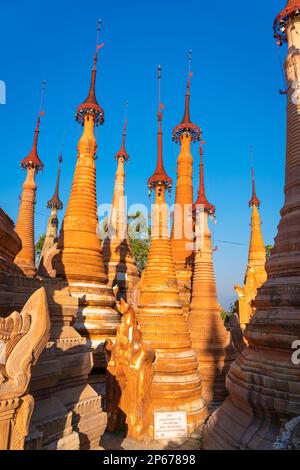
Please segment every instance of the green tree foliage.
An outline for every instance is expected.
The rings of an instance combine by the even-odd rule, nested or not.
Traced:
[[[145,268],[149,251],[149,240],[130,240],[130,244],[137,264],[139,271],[142,272]]]
[[[228,310],[222,309],[221,312],[221,317],[224,322],[225,323],[229,322],[231,315],[236,312],[236,308],[234,303],[231,303]]]
[[[271,251],[273,247],[272,245],[266,245],[265,248],[266,248],[266,252],[267,258],[270,257]]]
[[[149,251],[150,242],[149,239],[150,230],[147,225],[147,221],[144,215],[139,211],[134,214],[128,215],[128,223],[129,221],[128,230],[129,238],[131,247],[139,270],[141,273],[145,268]]]
[[[41,235],[35,244],[35,257],[36,261],[38,261],[40,257],[44,243],[46,234],[45,233]]]

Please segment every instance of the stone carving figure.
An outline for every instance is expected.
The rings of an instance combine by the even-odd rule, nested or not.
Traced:
[[[0,450],[22,450],[24,446],[24,440],[28,433],[29,425],[34,406],[34,398],[27,393],[31,376],[31,369],[38,359],[49,338],[50,332],[50,324],[45,289],[41,288],[34,293],[27,302],[20,313],[14,312],[6,318],[0,318]]]
[[[151,403],[151,398],[150,394],[153,375],[153,364],[155,357],[155,353],[148,344],[143,341],[141,331],[137,321],[135,310],[122,299],[117,305],[118,310],[122,315],[122,319],[117,331],[116,340],[106,339],[106,349],[110,355],[107,370],[113,376],[119,388],[119,393],[117,393],[111,380],[109,383],[108,389],[108,402],[110,402],[110,410],[108,410],[109,420],[114,421],[113,427],[116,429],[121,423],[120,413],[118,416],[117,407],[126,415],[127,436],[138,439],[148,434],[149,427],[151,423],[151,413],[149,412]]]

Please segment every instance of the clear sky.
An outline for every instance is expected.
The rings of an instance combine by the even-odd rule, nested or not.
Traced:
[[[266,244],[273,244],[283,199],[285,138],[285,97],[277,93],[283,84],[272,28],[274,17],[285,5],[285,0],[253,0],[249,2],[216,0],[212,1],[192,0],[186,3],[178,0],[129,0],[125,1],[83,0],[22,1],[0,0],[1,24],[0,80],[5,80],[7,88],[7,105],[0,105],[1,138],[0,153],[2,175],[0,189],[0,205],[16,221],[21,190],[25,174],[18,164],[30,151],[39,104],[41,81],[47,79],[45,103],[46,114],[42,119],[38,153],[44,164],[44,172],[37,177],[36,238],[45,231],[48,214],[46,203],[53,193],[59,152],[65,134],[65,143],[60,194],[66,208],[76,160],[76,145],[82,129],[74,120],[75,107],[86,98],[90,77],[98,17],[102,18],[102,40],[106,43],[100,54],[97,82],[97,99],[105,111],[105,124],[98,130],[97,191],[98,203],[111,201],[116,162],[113,157],[120,146],[125,100],[129,100],[129,116],[127,150],[131,158],[127,166],[126,188],[129,204],[140,202],[149,204],[146,182],[154,170],[156,157],[157,65],[162,64],[162,101],[165,106],[163,127],[164,133],[164,156],[167,172],[176,182],[176,160],[179,148],[171,140],[171,129],[182,119],[187,68],[188,49],[193,48],[191,119],[202,128],[205,144],[205,175],[208,200],[216,205],[217,215],[214,238],[218,250],[214,256],[219,299],[225,307],[235,298],[234,283],[243,281],[247,261],[250,213],[248,206],[251,191],[249,145],[253,143],[257,190],[261,203],[262,228]],[[198,147],[193,145],[195,196],[198,180]],[[281,56],[286,53],[283,46]]]

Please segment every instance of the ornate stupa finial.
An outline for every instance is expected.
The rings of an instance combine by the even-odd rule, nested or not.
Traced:
[[[63,209],[63,204],[60,199],[59,196],[59,189],[60,175],[62,159],[62,150],[61,152],[58,161],[59,162],[58,166],[56,182],[55,191],[53,196],[47,203],[47,208],[53,209],[55,208],[59,210]]]
[[[36,172],[43,170],[43,164],[38,155],[37,147],[38,139],[40,124],[40,119],[45,113],[43,110],[44,98],[46,83],[46,81],[42,81],[42,86],[40,106],[35,128],[33,145],[31,150],[27,157],[21,161],[21,167],[26,169],[28,167],[36,168]]]
[[[104,112],[98,103],[96,98],[95,89],[97,69],[98,53],[99,49],[103,47],[104,43],[99,44],[100,33],[101,27],[101,21],[99,18],[98,22],[97,37],[96,44],[96,48],[94,56],[94,62],[92,70],[91,82],[88,96],[84,102],[77,107],[76,114],[76,120],[83,124],[84,120],[84,116],[87,114],[93,115],[95,120],[95,125],[102,125],[104,122]]]
[[[160,99],[161,91],[161,67],[159,64],[158,69],[158,150],[157,165],[154,173],[148,180],[148,187],[150,192],[153,189],[159,184],[163,184],[166,188],[171,189],[172,185],[172,180],[166,173],[163,162],[162,139],[162,109],[164,109],[164,105],[162,104]]]
[[[253,161],[253,147],[254,146],[250,145],[250,154],[251,168],[252,186],[252,196],[249,202],[249,206],[251,207],[255,204],[258,208],[260,205],[260,201],[257,197],[256,193],[255,180],[254,170]]]
[[[286,27],[289,21],[293,19],[297,16],[300,16],[300,0],[288,0],[286,7],[279,13],[275,19],[273,26],[274,32],[274,36],[277,40],[277,44],[281,46],[285,42],[287,41]]]
[[[199,206],[203,207],[204,211],[208,213],[209,214],[215,215],[215,206],[208,202],[205,192],[204,175],[203,152],[204,154],[203,148],[203,144],[205,143],[202,139],[200,142],[199,149],[200,161],[199,182],[199,187],[197,199],[193,207],[194,212],[197,208],[197,206]]]
[[[126,136],[128,120],[128,114],[127,116],[128,108],[128,101],[126,101],[125,108],[125,119],[122,136],[122,144],[120,150],[116,153],[115,158],[117,159],[122,158],[126,161],[130,160],[129,159],[129,156],[127,152],[126,151],[125,142],[126,144]]]
[[[173,129],[172,138],[175,142],[179,142],[181,136],[184,132],[188,132],[191,136],[191,140],[194,142],[201,139],[201,130],[199,127],[192,123],[190,116],[190,96],[191,78],[193,74],[191,71],[192,55],[192,51],[190,48],[189,52],[188,67],[188,75],[186,87],[185,104],[184,116],[180,124],[179,124]]]

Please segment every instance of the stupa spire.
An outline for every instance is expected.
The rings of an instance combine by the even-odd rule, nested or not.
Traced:
[[[40,130],[40,123],[41,117],[46,113],[43,111],[44,97],[45,93],[46,81],[43,81],[42,86],[40,106],[39,111],[36,122],[33,144],[30,152],[27,157],[21,160],[21,167],[25,169],[29,167],[29,166],[36,169],[36,172],[43,170],[43,164],[38,155],[38,148],[37,150],[38,142],[38,138]]]
[[[251,198],[249,202],[249,207],[251,207],[254,205],[256,205],[259,209],[260,203],[260,201],[257,196],[256,193],[255,176],[253,162],[253,147],[251,144],[250,148],[250,152],[251,168],[251,173],[252,189],[252,193]]]
[[[175,268],[179,286],[180,296],[186,315],[189,309],[191,288],[191,278],[193,255],[193,247],[194,237],[192,211],[194,199],[193,190],[193,158],[191,152],[191,142],[195,142],[201,139],[201,132],[200,128],[191,122],[189,109],[190,107],[190,83],[192,74],[191,69],[191,61],[192,58],[190,50],[189,55],[188,77],[186,89],[185,106],[184,116],[182,122],[173,129],[173,140],[180,143],[180,152],[177,161],[177,176],[175,202],[171,237],[172,249],[175,262]]]
[[[127,112],[128,114],[128,101],[126,101],[125,108],[125,120],[123,128],[122,137],[122,142],[120,150],[116,153],[115,157],[116,159],[123,158],[125,162],[129,160],[129,156],[126,150],[126,137],[127,133],[128,117]]]
[[[34,235],[34,210],[36,198],[36,191],[37,187],[35,181],[35,174],[43,169],[43,164],[38,155],[38,140],[41,116],[44,115],[43,107],[46,81],[43,81],[42,86],[40,106],[35,128],[33,146],[28,156],[21,161],[21,167],[26,170],[26,178],[22,190],[22,194],[20,198],[20,204],[18,218],[16,225],[16,231],[21,239],[22,241],[22,248],[16,257],[15,262],[23,271],[27,275],[31,277],[35,275],[36,271],[35,264]]]
[[[90,87],[88,95],[84,102],[77,107],[76,114],[76,120],[82,124],[84,123],[84,116],[89,114],[94,116],[95,125],[102,125],[104,122],[104,112],[97,100],[95,91],[97,70],[98,55],[99,51],[104,45],[104,43],[99,44],[100,35],[101,27],[101,21],[99,18],[98,22],[96,48],[94,56]]]
[[[63,204],[60,199],[59,196],[59,186],[60,180],[61,164],[63,160],[62,156],[62,152],[61,151],[58,161],[58,166],[56,182],[55,189],[54,193],[52,197],[47,203],[47,208],[53,209],[54,208],[60,210],[63,208]]]
[[[175,142],[179,142],[181,137],[184,132],[189,132],[192,141],[198,141],[201,137],[201,132],[200,128],[196,125],[192,123],[190,116],[190,110],[191,82],[191,78],[193,74],[191,70],[192,58],[192,51],[190,48],[189,52],[188,63],[188,76],[186,84],[185,102],[183,119],[182,119],[181,123],[176,126],[173,130],[172,138]]]
[[[252,196],[249,202],[249,205],[252,209],[250,226],[251,226],[251,230],[249,248],[247,268],[245,277],[244,286],[236,285],[235,288],[238,296],[239,306],[239,315],[241,328],[244,330],[255,312],[254,307],[254,300],[257,294],[257,291],[266,280],[267,278],[266,270],[265,266],[266,262],[266,250],[263,238],[259,210],[260,202],[256,195],[256,192],[253,165],[251,168],[252,190]],[[251,163],[252,161],[252,145],[251,148]]]
[[[209,203],[206,197],[204,183],[203,150],[203,143],[202,139],[199,146],[200,162],[200,177],[198,198],[194,206],[194,210],[196,230],[196,251],[194,256],[192,290],[191,300],[188,318],[193,350],[197,353],[200,375],[202,379],[203,397],[211,408],[220,404],[227,394],[225,383],[225,377],[231,363],[235,357],[235,353],[230,346],[230,335],[226,330],[220,314],[220,307],[218,303],[216,285],[214,273],[211,235],[209,225],[209,214],[215,214],[215,207]]]
[[[117,167],[112,201],[109,218],[108,229],[102,247],[104,260],[107,270],[109,284],[112,286],[118,285],[118,296],[123,298],[130,303],[134,303],[136,294],[136,286],[139,280],[139,273],[128,238],[127,227],[127,217],[125,193],[125,163],[130,158],[126,151],[125,144],[128,119],[127,114],[128,103],[126,101],[126,113],[122,136],[122,142],[121,149],[116,153]]]
[[[169,213],[165,198],[165,192],[172,182],[166,174],[162,164],[162,136],[161,123],[162,119],[161,106],[159,106],[158,119],[158,163],[155,173],[148,181],[148,188],[155,190],[155,203],[152,207],[152,218],[150,248],[146,266],[141,281],[141,291],[138,306],[138,319],[144,340],[150,343],[152,348],[156,350],[156,361],[154,367],[154,376],[151,392],[151,413],[149,413],[149,427],[150,437],[153,437],[153,413],[159,411],[187,411],[189,433],[203,422],[207,413],[206,405],[201,395],[201,381],[197,369],[197,361],[195,353],[191,348],[191,341],[187,323],[181,306],[169,234]],[[158,77],[160,85],[160,67]]]
[[[200,142],[199,149],[200,162],[199,169],[199,186],[197,200],[196,200],[193,208],[194,210],[199,206],[203,208],[207,213],[211,214],[215,214],[215,206],[208,202],[205,191],[204,177],[204,173],[203,154],[204,154],[203,145],[205,143],[202,139]]]
[[[164,106],[161,102],[161,67],[159,64],[158,69],[158,109],[157,118],[158,122],[157,145],[157,163],[155,171],[152,176],[148,180],[148,187],[150,191],[155,188],[159,184],[163,184],[167,189],[171,189],[172,185],[172,180],[167,174],[164,167],[163,160],[163,141],[162,122],[163,116],[162,109],[164,109]]]
[[[105,365],[105,357],[101,347],[107,335],[114,335],[119,318],[119,314],[114,310],[115,300],[112,290],[107,284],[108,279],[104,264],[100,237],[98,231],[98,222],[96,184],[96,160],[97,142],[95,136],[95,126],[103,123],[103,112],[93,97],[94,83],[93,79],[90,95],[91,100],[87,100],[77,110],[76,119],[83,124],[83,132],[78,142],[76,163],[69,200],[58,240],[58,252],[53,259],[53,267],[56,271],[56,276],[64,279],[68,284],[71,295],[79,298],[79,306],[80,312],[75,326],[82,335],[89,338],[94,352],[94,363],[97,370]],[[98,49],[102,46],[99,42],[100,22],[98,28],[96,53],[94,61],[93,76],[95,76]]]
[[[51,257],[51,251],[53,247],[57,240],[58,234],[58,227],[59,223],[58,216],[58,210],[62,210],[63,204],[59,197],[59,187],[60,175],[62,159],[62,150],[58,159],[58,167],[55,188],[54,194],[51,199],[47,203],[47,208],[51,209],[50,215],[48,220],[45,238],[42,250],[38,264],[38,274],[42,276],[48,276],[49,274],[48,258]]]

